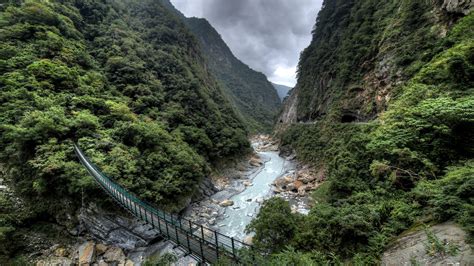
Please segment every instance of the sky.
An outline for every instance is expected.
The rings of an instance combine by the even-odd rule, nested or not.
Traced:
[[[296,84],[296,69],[301,51],[308,46],[311,40],[311,32],[323,0],[171,0],[174,6],[182,12],[186,17],[195,17],[206,18],[220,34],[232,51],[234,55],[253,69],[264,73],[270,81],[292,87]]]

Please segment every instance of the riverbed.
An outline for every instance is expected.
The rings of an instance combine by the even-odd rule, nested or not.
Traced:
[[[292,211],[307,214],[309,210],[308,194],[296,192],[292,190],[283,191],[275,185],[274,181],[278,179],[289,179],[295,182],[298,176],[299,167],[294,156],[283,157],[279,155],[278,144],[268,136],[259,135],[251,140],[254,153],[231,165],[224,165],[211,180],[215,189],[213,194],[191,204],[184,213],[184,217],[229,236],[250,243],[252,238],[245,233],[245,228],[257,215],[264,200],[277,196],[289,201]]]
[[[294,163],[279,156],[278,151],[263,151],[258,153],[258,154],[264,163],[258,171],[253,174],[249,179],[252,180],[252,185],[248,186],[246,189],[230,198],[234,203],[233,205],[226,208],[222,218],[218,220],[218,229],[220,233],[243,240],[246,236],[245,232],[245,228],[257,214],[260,208],[262,202],[266,199],[270,198],[273,194],[271,187],[272,182],[277,178],[281,176],[289,173],[294,170]]]

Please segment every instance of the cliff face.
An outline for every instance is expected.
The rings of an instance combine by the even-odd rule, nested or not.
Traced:
[[[425,64],[431,60],[436,53],[436,43],[443,38],[451,25],[460,15],[468,13],[473,7],[472,1],[436,1],[428,3],[424,1],[349,1],[327,0],[318,16],[310,46],[304,50],[300,59],[297,84],[293,94],[297,94],[297,122],[309,122],[326,119],[329,114],[334,121],[368,121],[375,118],[386,109],[388,104],[396,93],[396,88],[408,80]],[[284,111],[280,120],[284,122],[287,115]],[[289,100],[286,104],[293,105],[295,100]],[[288,111],[294,109],[285,107]]]
[[[280,99],[275,89],[267,79],[265,75],[250,68],[234,56],[217,31],[211,26],[207,20],[196,18],[185,19],[187,25],[196,36],[200,43],[205,55],[210,72],[214,74],[220,83],[224,88],[231,101],[242,115],[247,123],[251,131],[269,131],[273,125],[275,117],[280,106]]]
[[[467,191],[471,190],[474,173],[474,50],[474,14],[471,1],[377,0],[326,0],[318,16],[311,45],[301,54],[298,71],[298,83],[285,102],[277,127],[283,150],[294,149],[299,160],[326,172],[323,183],[313,194],[318,203],[311,210],[306,221],[310,225],[286,241],[298,249],[334,253],[353,260],[353,264],[376,265],[385,248],[390,247],[390,240],[420,224],[454,221],[459,224],[472,236],[472,198]],[[400,264],[410,263],[399,260]]]

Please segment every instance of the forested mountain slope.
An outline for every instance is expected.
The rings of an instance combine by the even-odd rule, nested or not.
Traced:
[[[237,108],[243,116],[251,131],[269,131],[272,127],[276,115],[280,107],[280,102],[278,94],[272,85],[267,79],[265,75],[250,68],[234,56],[229,48],[215,29],[211,26],[207,20],[199,18],[185,18],[186,23],[199,40],[204,52],[210,71],[214,74],[229,96],[232,102]]]
[[[76,222],[74,213],[81,202],[81,195],[96,201],[100,193],[93,181],[76,159],[72,144],[76,141],[102,170],[143,199],[169,211],[177,211],[186,206],[201,181],[209,172],[209,167],[214,159],[238,155],[250,148],[244,124],[238,117],[224,95],[221,87],[207,70],[197,41],[178,17],[158,2],[153,0],[75,1],[19,0],[2,2],[0,17],[0,166],[2,182],[9,189],[0,191],[0,256],[4,258],[19,250],[24,250],[32,226],[43,222],[74,226]],[[34,230],[44,230],[45,226],[36,226]],[[47,236],[54,234],[46,231]]]
[[[272,84],[277,91],[278,95],[283,102],[283,100],[284,98],[288,96],[289,93],[292,88],[284,85],[272,83]]]
[[[298,71],[298,83],[286,102],[278,126],[283,149],[293,148],[299,160],[308,163],[325,174],[325,182],[313,193],[316,203],[308,216],[292,215],[289,206],[277,199],[266,204],[249,229],[256,231],[255,244],[274,253],[279,261],[322,263],[329,260],[332,264],[351,259],[356,265],[376,264],[383,251],[400,234],[406,230],[446,221],[453,221],[462,226],[472,237],[474,221],[472,190],[474,186],[474,17],[472,1],[374,0],[326,0],[318,16],[310,45],[301,55]]]

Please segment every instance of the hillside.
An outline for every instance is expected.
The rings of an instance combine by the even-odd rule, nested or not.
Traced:
[[[249,150],[246,129],[224,94],[222,88],[208,71],[198,44],[183,22],[160,3],[151,0],[135,1],[128,0],[102,1],[25,1],[9,1],[0,6],[0,167],[1,178],[0,201],[0,261],[19,252],[36,252],[31,247],[47,246],[51,237],[69,235],[64,230],[73,230],[77,224],[76,210],[80,207],[82,197],[97,203],[104,202],[93,180],[78,162],[73,151],[73,143],[77,142],[98,166],[125,187],[149,202],[169,211],[176,212],[188,205],[199,184],[208,174],[214,160],[241,155]],[[38,233],[44,237],[35,238]]]
[[[187,18],[186,23],[199,41],[204,52],[210,72],[214,74],[222,86],[230,97],[231,101],[241,113],[250,130],[254,132],[270,131],[280,106],[280,100],[276,91],[264,74],[254,71],[234,56],[217,31],[211,26],[207,20],[198,18]]]
[[[298,83],[286,101],[277,126],[283,152],[294,150],[299,161],[311,165],[324,181],[313,195],[315,204],[308,216],[292,215],[288,206],[276,199],[265,204],[251,228],[257,233],[253,243],[281,258],[294,263],[336,264],[351,261],[355,265],[378,265],[382,253],[401,233],[428,225],[450,221],[462,226],[472,240],[474,223],[472,194],[474,175],[474,55],[474,17],[472,1],[422,1],[326,0],[317,18],[311,44],[301,55],[298,70]],[[449,248],[445,242],[435,253]]]
[[[284,99],[284,98],[288,96],[290,91],[293,88],[284,85],[272,83],[272,84],[276,90],[278,94],[278,95],[282,102]]]

